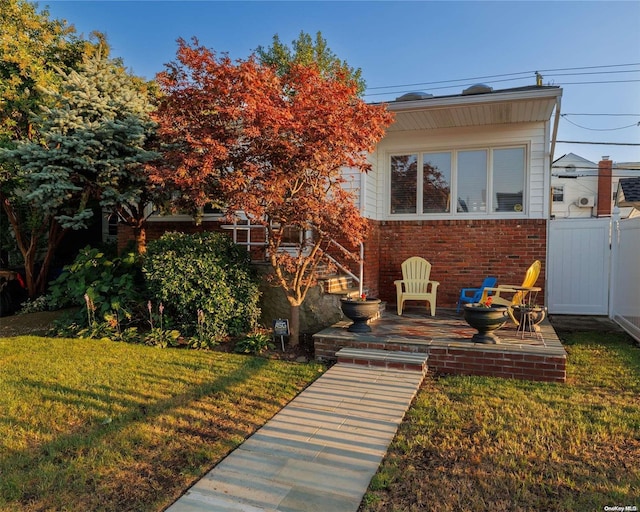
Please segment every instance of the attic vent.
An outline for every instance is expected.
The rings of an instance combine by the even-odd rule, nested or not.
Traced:
[[[410,92],[396,98],[396,101],[409,101],[426,99],[431,98],[434,96],[431,94],[426,93],[422,92]]]
[[[488,93],[493,91],[493,88],[485,84],[476,84],[462,91],[462,95],[470,95],[477,94]]]

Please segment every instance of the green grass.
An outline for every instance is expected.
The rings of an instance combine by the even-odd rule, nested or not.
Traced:
[[[214,352],[175,350],[92,340],[17,337],[0,339],[0,511],[70,510],[105,511],[158,511],[164,508],[320,374],[322,367]],[[606,506],[640,506],[640,349],[619,334],[575,333],[563,339],[569,355],[567,384],[553,384],[474,377],[428,378],[404,421],[361,506],[361,511],[480,511],[491,510],[548,511],[601,511]]]
[[[24,336],[0,339],[0,511],[66,510],[75,511],[143,511],[162,510],[208,470],[264,423],[321,373],[323,367],[312,364],[300,364],[215,352],[158,349],[152,347],[83,339],[56,339]]]
[[[450,377],[427,380],[401,427],[364,499],[360,512],[437,510],[441,512],[453,511],[517,510],[526,511],[603,511],[605,506],[640,507],[640,349],[623,334],[571,333],[563,340],[568,353],[568,378],[566,384],[537,383],[481,377]]]

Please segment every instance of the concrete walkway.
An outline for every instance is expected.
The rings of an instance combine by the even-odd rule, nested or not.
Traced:
[[[340,363],[330,369],[220,463],[170,507],[166,512],[237,511],[250,512],[269,511],[308,512],[317,511],[356,512],[373,477],[422,381],[424,375],[420,372],[365,367]]]

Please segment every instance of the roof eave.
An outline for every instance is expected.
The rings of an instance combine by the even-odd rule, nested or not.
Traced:
[[[421,110],[454,106],[477,105],[477,104],[513,101],[544,99],[556,98],[558,102],[563,93],[560,87],[546,88],[522,91],[515,91],[495,92],[470,95],[463,95],[443,97],[437,97],[420,100],[390,102],[386,104],[388,109],[393,112],[403,112],[415,110]]]

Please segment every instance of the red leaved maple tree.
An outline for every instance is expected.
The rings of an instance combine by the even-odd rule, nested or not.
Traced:
[[[198,208],[208,203],[221,204],[231,213],[241,210],[253,224],[265,226],[267,254],[274,271],[274,278],[285,293],[291,307],[291,344],[298,344],[299,309],[309,289],[316,281],[316,268],[332,238],[356,247],[366,236],[367,220],[361,216],[353,194],[344,187],[344,168],[366,172],[371,168],[367,156],[382,137],[393,116],[381,105],[368,105],[357,96],[357,83],[344,76],[324,77],[317,67],[294,65],[284,76],[251,58],[234,62],[203,47],[180,40],[176,59],[157,79],[165,96],[155,116],[165,148],[163,162],[153,170],[153,179],[180,191],[181,205]],[[290,232],[302,234],[295,245],[284,247]]]

